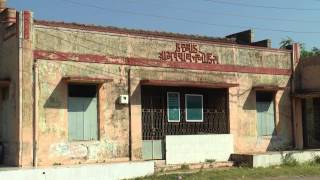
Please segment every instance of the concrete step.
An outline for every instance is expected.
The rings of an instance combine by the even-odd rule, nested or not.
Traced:
[[[260,153],[247,153],[249,154],[241,153],[236,153],[231,155],[230,159],[234,162],[235,166],[240,166],[255,167],[253,168],[260,167],[267,167],[281,164],[288,159],[293,159],[301,163],[311,161],[315,159],[315,157],[316,157],[320,156],[320,150],[316,149],[314,150],[305,150],[279,151],[275,151]]]
[[[170,165],[164,164],[166,163],[162,161],[160,162],[156,162],[155,165],[155,172],[163,172],[179,170],[194,169],[202,169],[219,168],[223,168],[230,167],[234,166],[234,163],[231,161],[212,162],[195,163],[191,164],[184,164]]]
[[[154,161],[155,163],[156,168],[158,166],[165,166],[166,164],[166,160],[156,160]]]

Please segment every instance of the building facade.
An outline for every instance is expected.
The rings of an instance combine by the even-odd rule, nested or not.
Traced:
[[[109,162],[150,160],[161,159],[168,160],[186,148],[193,155],[200,156],[203,149],[215,152],[220,156],[227,146],[228,153],[250,153],[292,149],[296,147],[296,130],[293,115],[295,111],[293,93],[293,74],[299,59],[299,47],[295,44],[291,50],[272,49],[268,40],[253,43],[253,33],[249,31],[233,34],[224,38],[203,37],[188,35],[124,29],[59,22],[35,20],[29,11],[17,12],[13,9],[2,8],[1,18],[7,22],[1,24],[0,65],[0,142],[3,164],[18,166],[48,166],[62,164],[102,163]],[[200,143],[196,149],[192,141]],[[202,160],[213,157],[203,155]]]
[[[320,143],[319,134],[319,124],[320,120],[319,113],[319,96],[320,98],[319,89],[320,89],[319,82],[319,77],[318,79],[320,64],[320,56],[312,56],[314,57],[309,57],[301,59],[301,60],[297,67],[296,72],[296,82],[295,86],[296,90],[295,96],[296,100],[297,109],[300,109],[298,116],[301,125],[300,129],[300,137],[303,137],[300,140],[300,146],[309,149],[315,149],[319,148]]]

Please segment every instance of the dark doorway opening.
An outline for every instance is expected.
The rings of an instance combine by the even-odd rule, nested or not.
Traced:
[[[320,148],[320,98],[307,98],[302,101],[303,127],[303,132],[304,148],[310,149],[310,148],[314,149],[315,148]]]
[[[0,164],[4,164],[5,150],[5,143],[9,141],[9,129],[8,125],[9,119],[8,120],[9,102],[9,88],[7,87],[0,87]]]

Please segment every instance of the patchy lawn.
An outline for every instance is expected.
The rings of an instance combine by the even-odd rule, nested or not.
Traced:
[[[291,166],[284,166],[286,165],[263,168],[246,168],[242,167],[238,168],[220,169],[200,170],[193,171],[191,170],[183,170],[174,172],[170,172],[165,174],[158,174],[151,176],[141,178],[137,178],[137,180],[151,180],[155,179],[160,180],[188,180],[215,179],[213,180],[220,179],[256,179],[285,176],[283,177],[304,176],[320,176],[320,164],[310,163],[306,164]]]

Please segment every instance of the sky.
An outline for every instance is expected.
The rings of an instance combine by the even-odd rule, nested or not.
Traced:
[[[20,10],[31,10],[34,14],[35,19],[71,22],[100,25],[105,26],[112,26],[146,30],[171,32],[202,35],[216,37],[223,37],[227,35],[249,29],[254,29],[255,35],[255,41],[263,40],[268,38],[272,40],[272,46],[277,48],[281,40],[289,37],[298,42],[304,43],[307,49],[314,47],[320,47],[320,0],[112,0],[7,0],[7,6]]]

